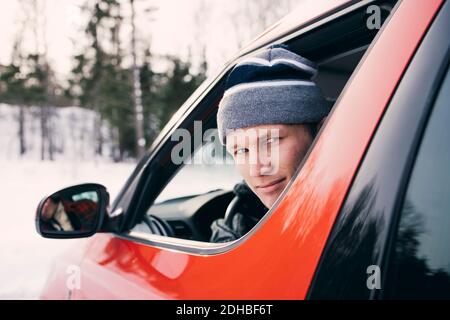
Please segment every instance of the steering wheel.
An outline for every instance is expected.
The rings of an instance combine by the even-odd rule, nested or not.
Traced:
[[[239,212],[248,214],[254,218],[259,219],[263,217],[266,213],[268,209],[264,205],[256,195],[251,190],[245,183],[241,183],[236,185],[233,190],[235,196],[229,204],[226,210],[224,217],[224,221],[227,226],[232,227],[232,222],[235,215]]]
[[[154,215],[145,215],[143,220],[148,226],[153,234],[170,237],[174,237],[176,235],[175,234],[172,227],[164,220]]]
[[[235,215],[239,212],[238,210],[240,206],[241,202],[241,198],[239,196],[235,196],[229,204],[226,210],[224,217],[224,221],[226,225],[231,226],[232,226],[232,222]]]

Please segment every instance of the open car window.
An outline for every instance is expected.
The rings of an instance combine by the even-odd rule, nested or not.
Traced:
[[[162,187],[156,188],[151,182],[147,184],[154,188],[148,194],[154,194],[154,200],[148,200],[141,208],[131,231],[143,234],[155,234],[179,239],[199,241],[209,243],[211,236],[211,224],[218,219],[225,218],[228,209],[235,196],[233,189],[242,179],[233,164],[230,157],[217,139],[203,139],[205,143],[193,141],[187,150],[193,154],[191,158],[194,163],[167,164],[168,159],[173,159],[175,144],[167,140],[165,152],[156,162],[163,163],[158,169],[162,170],[150,178]],[[292,38],[285,39],[284,44],[288,45],[290,50],[315,62],[318,66],[318,73],[313,80],[330,103],[336,102],[374,39],[379,30],[368,29],[365,22],[367,17],[366,7],[360,5],[355,11],[300,34],[292,34]],[[215,87],[208,93],[210,98],[204,98],[177,129],[188,130],[191,134],[196,120],[205,125],[201,132],[202,137],[207,130],[217,129],[216,117],[218,104],[223,93],[223,84],[226,78],[227,72]],[[395,1],[379,1],[383,20],[385,21],[394,5]],[[210,160],[211,150],[220,150],[221,147],[225,155],[220,161]],[[269,207],[268,214],[274,209]],[[180,154],[180,150],[176,150],[175,154]],[[187,158],[185,154],[180,158]]]
[[[155,205],[179,198],[196,196],[204,194],[209,192],[221,190],[231,190],[242,178],[239,174],[234,165],[232,157],[220,143],[219,141],[212,139],[211,135],[206,138],[207,142],[197,149],[190,158],[176,173],[154,202]]]

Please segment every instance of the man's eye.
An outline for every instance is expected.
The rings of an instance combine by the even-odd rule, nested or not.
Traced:
[[[268,138],[266,141],[266,144],[274,143],[279,141],[279,137],[270,137],[272,138]]]
[[[247,149],[245,148],[239,148],[235,150],[235,155],[241,155],[246,153],[247,151]]]

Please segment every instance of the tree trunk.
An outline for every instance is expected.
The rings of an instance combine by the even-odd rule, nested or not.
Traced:
[[[142,93],[140,83],[140,70],[137,65],[136,40],[135,10],[134,5],[134,0],[130,0],[131,10],[131,21],[132,27],[131,42],[131,46],[133,62],[133,95],[134,105],[135,139],[135,147],[137,159],[139,159],[144,155],[146,143],[144,135],[144,121],[142,101]]]
[[[46,124],[48,144],[48,152],[49,160],[53,161],[54,159],[54,149],[53,132],[53,128],[52,119],[54,111],[53,107],[47,107],[47,115]]]
[[[48,135],[47,126],[47,117],[46,106],[40,106],[40,117],[41,137],[41,159],[43,162],[46,158],[46,147]]]
[[[100,112],[99,112],[96,107],[94,110],[96,114],[94,118],[94,124],[95,144],[95,151],[96,155],[102,156],[103,154],[103,145],[102,124],[102,118]]]
[[[19,143],[20,151],[19,149],[20,156],[24,155],[26,152],[26,146],[25,127],[25,107],[22,105],[20,105],[19,110],[19,116],[18,120],[19,124]]]
[[[122,161],[121,156],[120,150],[119,131],[117,127],[112,127],[110,128],[111,136],[111,147],[112,145],[111,151],[111,155],[114,162],[118,162]]]

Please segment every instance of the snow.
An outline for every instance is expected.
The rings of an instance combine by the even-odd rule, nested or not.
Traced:
[[[0,299],[31,299],[38,298],[47,276],[50,267],[55,258],[79,240],[63,240],[45,239],[38,235],[35,230],[34,219],[36,207],[42,197],[66,186],[84,182],[96,182],[105,185],[108,189],[113,199],[122,186],[134,167],[134,164],[125,164],[82,162],[44,162],[27,160],[21,161],[10,161],[0,160],[0,174],[1,180],[0,189],[2,213],[0,213],[1,224],[0,241]]]
[[[93,111],[77,107],[52,108],[53,114],[50,118],[49,122],[53,132],[53,142],[55,150],[54,156],[55,160],[70,160],[72,161],[83,160],[91,161],[96,159],[94,152],[95,148],[94,130],[95,122],[95,114]],[[18,121],[19,107],[5,104],[0,104],[0,159],[14,160],[19,158],[18,127]],[[37,107],[27,107],[25,110],[25,137],[27,153],[25,158],[40,160],[40,150],[41,146],[39,108]],[[106,156],[110,152],[112,146],[108,138],[108,129],[105,122],[102,127],[102,132],[105,140],[104,147]]]
[[[18,156],[17,130],[16,116],[19,108],[0,104],[0,220],[0,299],[34,299],[38,298],[45,282],[51,265],[56,258],[80,240],[64,240],[44,239],[36,233],[34,223],[35,211],[39,201],[46,195],[67,186],[85,182],[96,182],[106,186],[113,199],[135,167],[135,163],[114,163],[106,159],[96,158],[93,155],[92,139],[89,139],[90,132],[85,124],[93,120],[92,113],[78,108],[66,108],[57,115],[58,144],[65,143],[65,151],[57,156],[57,161],[39,161],[39,131],[38,120],[32,117],[32,112],[27,113],[27,132],[29,152],[23,159]],[[78,139],[71,139],[76,135]]]
[[[39,146],[39,119],[33,117],[33,110],[27,112],[27,146],[29,150],[25,157],[18,157],[17,119],[18,108],[0,104],[0,222],[0,299],[37,299],[40,295],[52,263],[73,246],[85,240],[76,239],[64,240],[43,238],[36,233],[34,222],[36,206],[43,197],[67,186],[80,183],[93,182],[102,184],[108,188],[112,202],[135,167],[135,163],[114,163],[109,160],[95,157],[92,135],[88,124],[93,124],[93,113],[76,107],[59,110],[54,119],[54,130],[58,133],[55,142],[63,151],[55,155],[56,161],[40,161]],[[196,165],[185,166],[166,187],[157,200],[158,201],[190,194],[198,194],[219,188],[230,189],[242,179],[233,165]]]

